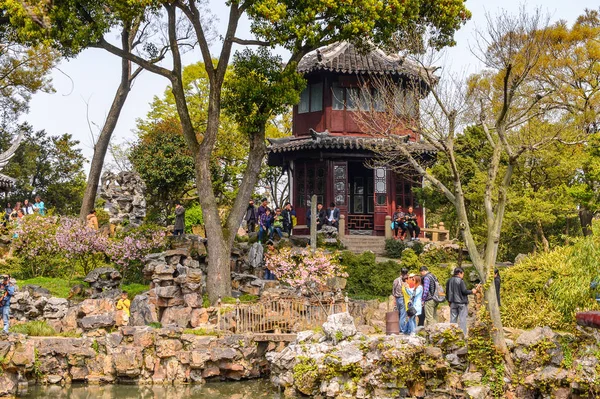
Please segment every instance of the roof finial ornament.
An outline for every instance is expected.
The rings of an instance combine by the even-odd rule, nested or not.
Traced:
[[[320,62],[322,62],[323,57],[322,56],[320,49],[317,49],[316,52],[317,56],[317,60]]]

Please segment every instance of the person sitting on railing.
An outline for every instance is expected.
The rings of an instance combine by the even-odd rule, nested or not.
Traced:
[[[418,226],[417,217],[413,211],[413,207],[409,205],[408,211],[409,212],[405,214],[406,226],[409,232],[409,236],[411,240],[419,240],[420,231],[420,227]]]
[[[393,224],[392,228],[394,231],[394,238],[404,240],[407,230],[405,220],[405,214],[402,210],[401,205],[398,205],[395,212],[392,217]]]

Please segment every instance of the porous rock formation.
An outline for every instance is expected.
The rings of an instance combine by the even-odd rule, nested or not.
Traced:
[[[146,201],[144,196],[146,188],[144,182],[137,173],[124,171],[117,174],[107,171],[102,174],[101,182],[100,197],[106,201],[105,209],[109,214],[111,224],[123,224],[126,220],[132,228],[141,225],[146,215]]]

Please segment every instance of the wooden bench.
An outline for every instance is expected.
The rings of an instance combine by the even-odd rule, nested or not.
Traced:
[[[431,242],[446,241],[449,239],[449,231],[445,227],[443,222],[440,222],[438,227],[438,224],[434,224],[431,228],[422,228],[421,231],[425,236],[425,233],[431,233]]]

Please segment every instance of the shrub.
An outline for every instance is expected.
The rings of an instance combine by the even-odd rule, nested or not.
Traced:
[[[377,297],[385,297],[390,296],[393,282],[399,275],[402,267],[399,262],[393,261],[382,262],[376,263],[375,256],[372,252],[365,252],[359,255],[354,254],[348,251],[344,251],[341,255],[340,262],[345,268],[348,274],[347,289],[348,294],[353,297],[367,298],[371,299]]]
[[[387,257],[398,259],[402,258],[402,252],[406,247],[406,245],[402,240],[388,239],[385,242],[385,253]]]
[[[192,227],[198,225],[203,225],[203,213],[200,205],[194,205],[186,209],[185,216],[185,233],[192,233]]]
[[[595,293],[590,284],[600,275],[600,239],[596,236],[577,239],[572,246],[558,248],[550,252],[529,257],[501,273],[502,282],[501,289],[502,318],[505,326],[528,329],[538,326],[548,326],[554,329],[565,330],[573,330],[575,325],[575,313],[579,310],[599,310],[600,307],[594,298]],[[535,305],[535,312],[527,311]]]
[[[308,287],[312,285],[326,285],[328,279],[335,277],[346,277],[348,276],[337,260],[332,255],[318,249],[315,253],[310,251],[292,252],[291,248],[285,247],[278,250],[270,249],[265,258],[265,263],[268,268],[273,271],[277,278],[295,288]]]

